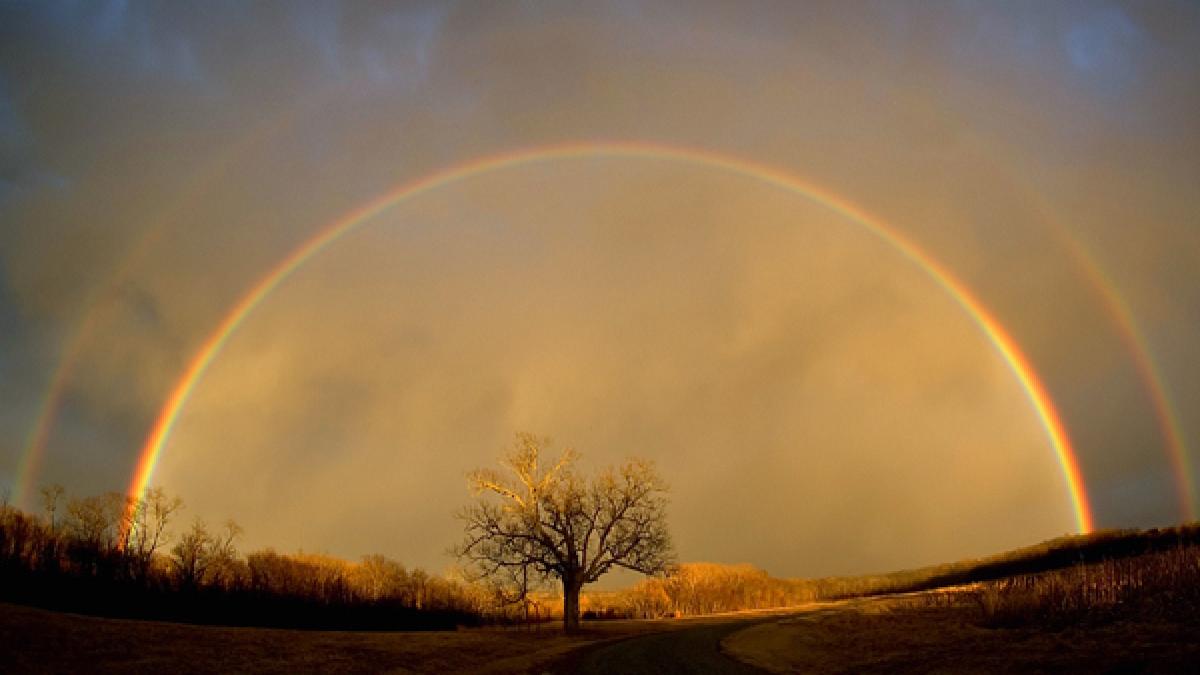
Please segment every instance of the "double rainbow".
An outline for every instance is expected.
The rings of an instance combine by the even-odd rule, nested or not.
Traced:
[[[471,177],[514,167],[569,159],[614,158],[671,160],[742,175],[814,201],[868,229],[924,271],[956,301],[985,334],[1020,383],[1040,419],[1061,469],[1079,532],[1092,531],[1093,518],[1076,457],[1060,416],[1030,363],[1011,336],[962,282],[897,230],[840,197],[787,172],[768,165],[703,150],[640,142],[581,142],[539,147],[487,156],[456,165],[402,184],[324,227],[278,263],[240,298],[198,350],[158,415],[141,451],[128,491],[134,498],[143,496],[182,409],[205,372],[240,325],[278,286],[308,261],[350,231],[397,204]]]
[[[1092,285],[1101,291],[1099,295],[1118,329],[1118,335],[1131,355],[1136,372],[1152,402],[1157,424],[1163,436],[1171,469],[1180,512],[1187,521],[1194,521],[1197,517],[1195,489],[1191,479],[1192,469],[1188,460],[1189,455],[1177,410],[1167,395],[1161,370],[1147,347],[1148,341],[1135,320],[1132,311],[1117,290],[1115,284],[1104,273],[1094,259],[1081,244],[1066,238],[1063,243],[1074,263]]]
[[[243,158],[275,139],[302,118],[303,114],[335,98],[337,93],[334,89],[317,92],[301,104],[288,106],[280,114],[263,118],[260,122],[251,126],[231,143],[203,164],[183,189],[158,212],[149,218],[135,242],[117,264],[107,284],[91,289],[83,317],[63,340],[57,364],[49,379],[33,425],[29,431],[18,463],[13,501],[18,507],[28,508],[43,458],[71,379],[88,343],[105,321],[103,310],[111,305],[111,299],[130,278],[139,263],[150,254],[171,223],[188,210],[194,207],[210,188]]]
[[[1153,355],[1150,345],[1132,310],[1114,282],[1104,271],[1086,245],[1076,237],[1068,236],[1069,230],[1051,215],[1054,211],[1042,191],[1026,177],[1016,174],[1013,178],[1022,188],[1022,196],[1032,204],[1041,222],[1049,227],[1061,249],[1065,251],[1074,268],[1091,287],[1116,330],[1117,335],[1130,355],[1134,369],[1151,404],[1172,474],[1179,513],[1184,520],[1189,522],[1197,519],[1196,490],[1192,479],[1193,473],[1189,460],[1190,454],[1177,410],[1168,394],[1167,382]]]

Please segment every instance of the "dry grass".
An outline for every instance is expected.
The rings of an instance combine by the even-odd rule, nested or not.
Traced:
[[[567,636],[555,625],[540,625],[536,630],[511,628],[466,629],[452,632],[392,632],[318,631],[210,626],[91,617],[0,603],[0,672],[25,673],[119,673],[287,673],[306,672],[337,673],[466,673],[492,675],[540,672],[549,665],[561,662],[572,650],[610,640],[760,616],[769,612],[745,612],[713,617],[662,620],[585,622],[582,633]]]
[[[348,632],[216,627],[87,617],[0,603],[0,671],[17,673],[58,672],[184,673],[241,672],[289,673],[302,672],[343,673],[535,673],[540,665],[557,660],[571,650],[587,644],[645,631],[671,629],[671,624],[615,622],[599,625],[575,636],[566,636],[559,630],[470,629],[453,632]]]
[[[941,598],[928,602],[905,598],[885,598],[851,601],[782,621],[755,626],[729,636],[721,645],[727,653],[751,664],[776,673],[1056,673],[1194,673],[1200,660],[1200,617],[1192,616],[1188,621],[1138,620],[1114,620],[1101,625],[1075,625],[1053,631],[1031,626],[1000,630],[980,626],[978,610],[972,603],[941,593]]]
[[[904,596],[849,602],[785,621],[754,627],[728,637],[723,647],[736,657],[774,672],[926,672],[981,673],[1006,672],[1106,672],[1195,673],[1200,662],[1200,545],[1181,545],[1167,550]]]
[[[1082,622],[1095,623],[1128,617],[1168,620],[1184,619],[1200,614],[1200,546],[1191,545],[1127,558],[1110,560],[1033,575],[1022,575],[980,584],[972,595],[980,611],[982,625],[994,627],[1034,625],[1053,628]]]

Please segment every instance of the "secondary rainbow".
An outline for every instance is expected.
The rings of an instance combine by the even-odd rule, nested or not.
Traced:
[[[293,105],[251,127],[224,150],[205,163],[179,194],[158,213],[149,219],[137,241],[120,260],[107,282],[92,289],[83,315],[73,331],[63,340],[57,364],[49,379],[34,422],[28,433],[18,464],[13,501],[18,507],[27,509],[47,446],[70,381],[85,347],[104,321],[102,310],[112,305],[112,300],[133,273],[139,263],[147,257],[175,219],[194,205],[227,170],[250,152],[275,138],[294,124],[303,113],[329,100],[336,100],[335,91],[327,90],[315,94],[303,105]]]
[[[1076,456],[1060,417],[1046,389],[1016,342],[975,296],[945,268],[899,232],[843,198],[776,167],[706,150],[643,142],[608,142],[596,141],[536,147],[477,158],[404,183],[329,224],[292,251],[242,296],[201,346],[170,393],[144,443],[128,489],[130,496],[141,497],[151,480],[158,461],[180,413],[200,379],[245,318],[288,277],[314,256],[351,230],[397,204],[464,179],[507,168],[567,159],[614,158],[665,160],[703,166],[750,177],[814,201],[854,221],[880,237],[925,272],[953,298],[981,328],[1021,384],[1044,427],[1059,464],[1079,532],[1090,532],[1093,528],[1092,514]]]
[[[1161,371],[1147,346],[1148,342],[1140,329],[1132,311],[1119,292],[1115,284],[1107,277],[1084,247],[1073,239],[1063,237],[1062,242],[1077,267],[1096,290],[1117,327],[1119,336],[1132,357],[1135,368],[1144,388],[1149,395],[1167,449],[1182,519],[1193,522],[1197,517],[1195,494],[1188,450],[1181,427],[1177,410],[1167,395]]]
[[[1103,308],[1115,327],[1117,336],[1128,351],[1137,376],[1149,397],[1171,472],[1180,516],[1185,522],[1197,519],[1196,490],[1190,452],[1176,407],[1168,393],[1169,388],[1147,340],[1123,294],[1079,236],[1075,235],[1064,219],[1058,218],[1041,185],[1022,172],[1009,172],[994,164],[992,170],[1007,177],[1019,188],[1021,194],[1033,208],[1041,224],[1047,228],[1066,252],[1074,267],[1097,295]],[[974,141],[975,162],[988,162],[993,156],[986,143],[967,133],[961,141]]]
[[[1056,240],[1066,251],[1075,268],[1096,293],[1116,329],[1117,334],[1131,358],[1135,370],[1149,398],[1165,447],[1165,454],[1170,465],[1181,519],[1188,522],[1196,520],[1197,509],[1190,454],[1180,422],[1177,410],[1167,393],[1166,382],[1132,310],[1115,283],[1104,271],[1094,255],[1070,230],[1059,218],[1054,217],[1051,205],[1041,189],[1022,173],[1011,177],[1022,188],[1023,196],[1030,200],[1041,222],[1053,232]]]

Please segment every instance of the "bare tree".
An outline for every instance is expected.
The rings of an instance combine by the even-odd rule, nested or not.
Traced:
[[[371,554],[363,557],[361,563],[353,568],[352,580],[359,593],[369,601],[378,601],[395,592],[400,580],[406,576],[406,572],[401,564],[391,560],[380,554]]]
[[[143,497],[132,502],[132,508],[126,511],[128,528],[124,544],[126,553],[130,555],[135,567],[135,574],[144,578],[156,551],[164,544],[167,538],[167,527],[173,515],[183,507],[182,501],[179,497],[169,498],[161,487],[155,487],[146,491]]]
[[[56,514],[59,501],[65,492],[65,488],[59,484],[51,484],[42,487],[40,491],[43,499],[43,505],[47,515],[48,522],[51,532],[56,531]]]
[[[242,535],[243,529],[232,519],[227,520],[220,531],[212,533],[202,519],[196,518],[188,532],[183,535],[171,549],[171,562],[179,587],[186,590],[192,590],[203,585],[220,586],[231,583],[236,572],[238,554],[235,541]]]
[[[541,463],[541,452],[549,447],[549,441],[522,432],[502,462],[508,473],[483,468],[469,474],[469,484],[479,499],[458,514],[465,524],[466,538],[455,550],[456,555],[470,563],[482,577],[527,583],[531,574],[541,581],[557,579],[562,583],[564,624],[566,631],[577,631],[579,624],[579,599],[581,590],[616,566],[650,575],[662,572],[672,560],[672,547],[666,524],[666,487],[651,463],[633,458],[616,469],[608,468],[589,482],[573,469],[578,456],[569,449],[546,469]]]
[[[243,529],[232,519],[227,519],[221,531],[211,537],[207,551],[208,563],[206,567],[210,578],[209,583],[216,586],[232,583],[236,574],[238,556],[236,541],[243,533]]]
[[[116,548],[123,505],[118,502],[118,497],[123,500],[124,496],[117,493],[108,493],[101,496],[92,496],[80,499],[72,498],[67,502],[67,528],[73,536],[99,551]]]
[[[172,562],[180,588],[187,590],[193,590],[199,586],[211,561],[209,553],[214,541],[203,520],[196,518],[193,522],[191,529],[181,537],[172,549]]]

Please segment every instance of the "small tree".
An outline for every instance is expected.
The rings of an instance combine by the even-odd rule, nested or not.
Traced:
[[[70,534],[76,539],[98,552],[105,552],[116,546],[122,509],[115,501],[116,493],[109,493],[102,496],[92,496],[80,499],[73,498],[68,501],[66,526]]]
[[[215,541],[203,520],[196,518],[190,530],[182,536],[172,549],[172,564],[180,589],[195,590],[203,580],[206,571],[212,560],[210,553]]]
[[[133,564],[135,576],[145,579],[155,554],[167,540],[167,528],[172,518],[184,505],[179,497],[169,498],[161,487],[155,487],[148,490],[142,498],[133,500],[132,507],[126,510],[125,534],[124,549]]]
[[[42,487],[40,491],[42,496],[44,510],[46,511],[48,524],[52,533],[56,531],[57,522],[56,517],[59,502],[65,492],[65,488],[61,485],[56,483],[48,485]]]
[[[573,470],[578,456],[569,449],[546,469],[540,460],[550,441],[522,432],[502,462],[509,474],[483,468],[469,474],[469,484],[479,499],[458,514],[465,525],[466,537],[454,552],[474,567],[483,578],[525,582],[532,576],[543,582],[554,578],[562,583],[564,627],[570,633],[579,627],[579,599],[581,590],[616,566],[650,575],[662,572],[672,560],[672,550],[665,514],[667,488],[649,461],[632,459],[615,469],[606,469],[589,482]]]
[[[238,554],[236,543],[243,533],[243,529],[232,519],[227,519],[224,523],[222,530],[212,535],[208,546],[206,571],[208,575],[208,584],[215,586],[228,586],[235,583],[238,569]]]

